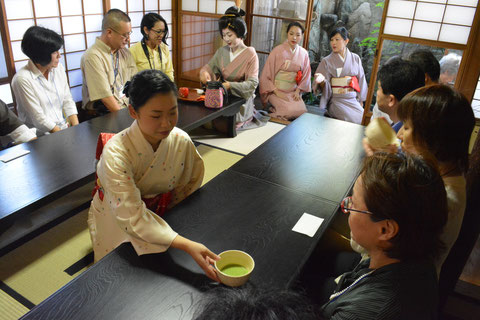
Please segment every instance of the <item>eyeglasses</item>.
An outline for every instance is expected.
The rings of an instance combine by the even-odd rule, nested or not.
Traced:
[[[124,34],[122,34],[119,32],[112,28],[109,28],[113,31],[118,34],[125,39],[128,39],[132,33],[132,31],[128,32]]]
[[[166,32],[165,28],[164,30],[156,30],[152,28],[152,29],[149,30],[156,32],[155,33],[159,35],[164,35]]]
[[[341,208],[342,212],[347,214],[351,212],[350,211],[358,212],[368,214],[373,214],[372,212],[368,211],[361,210],[351,209],[352,203],[352,198],[351,196],[343,199],[343,200],[341,203]]]

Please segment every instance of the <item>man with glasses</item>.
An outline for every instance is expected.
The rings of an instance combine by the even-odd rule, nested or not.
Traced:
[[[102,35],[96,39],[95,44],[88,49],[82,57],[81,62],[81,67],[83,78],[82,96],[83,100],[83,108],[93,114],[98,115],[119,110],[128,106],[128,100],[123,93],[123,89],[126,82],[130,80],[137,71],[135,62],[130,52],[126,47],[130,38],[131,30],[131,21],[127,14],[120,10],[116,9],[112,9],[107,12],[102,22]]]

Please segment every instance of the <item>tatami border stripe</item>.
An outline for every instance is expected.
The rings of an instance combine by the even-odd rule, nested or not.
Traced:
[[[81,270],[86,267],[91,263],[92,263],[94,259],[94,255],[93,251],[92,251],[63,271],[69,275],[72,276]]]
[[[194,142],[202,145],[217,149],[223,151],[238,155],[244,157],[248,155],[244,154],[234,151],[222,148],[212,145],[201,142],[195,141],[194,139]]]
[[[0,289],[3,291],[18,302],[30,310],[31,309],[36,305],[30,301],[26,298],[17,292],[2,281],[0,281]]]

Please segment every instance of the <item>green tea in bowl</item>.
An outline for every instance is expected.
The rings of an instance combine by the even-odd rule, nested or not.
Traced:
[[[230,250],[220,253],[219,255],[221,259],[215,262],[215,266],[218,275],[222,283],[226,285],[234,287],[243,285],[249,278],[251,273],[254,268],[254,261],[252,257],[248,254],[242,251],[238,250]]]

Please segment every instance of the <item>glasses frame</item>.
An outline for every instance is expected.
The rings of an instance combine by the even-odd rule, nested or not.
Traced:
[[[127,32],[129,33],[122,34],[113,28],[108,28],[110,29],[119,35],[123,38],[125,39],[129,39],[133,31]]]
[[[373,215],[373,213],[369,211],[353,209],[348,208],[345,206],[345,202],[347,201],[351,202],[353,197],[349,196],[343,199],[340,205],[342,212],[347,214],[351,211],[367,214]]]
[[[160,30],[158,31],[152,28],[150,30],[154,32],[158,35],[165,35],[167,31],[165,30],[167,29]]]

